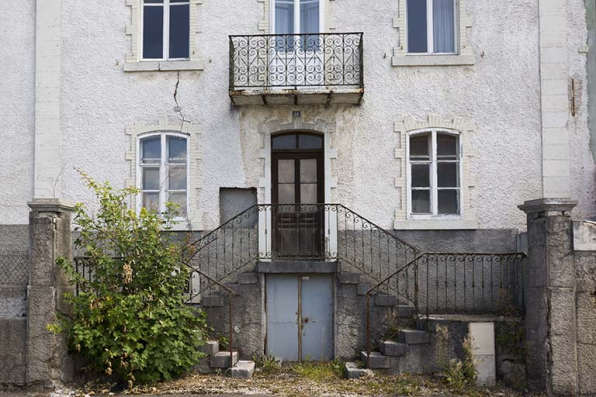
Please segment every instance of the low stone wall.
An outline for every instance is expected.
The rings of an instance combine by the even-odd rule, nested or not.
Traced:
[[[8,318],[0,317],[0,386],[24,386],[26,382],[26,375],[27,369],[26,365],[27,331],[27,318],[23,317],[19,318],[13,317]]]

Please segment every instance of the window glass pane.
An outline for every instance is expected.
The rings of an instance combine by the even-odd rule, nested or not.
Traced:
[[[158,211],[159,209],[159,194],[157,193],[143,193],[143,207],[151,211]]]
[[[186,166],[170,166],[168,172],[168,188],[171,190],[186,190],[187,184],[187,170]]]
[[[323,138],[322,136],[310,135],[301,134],[300,136],[299,134],[299,148],[302,149],[322,149],[323,147]]]
[[[459,187],[459,180],[458,175],[459,163],[447,163],[439,162],[437,165],[438,183],[438,187]]]
[[[426,214],[430,213],[430,190],[412,190],[412,214]]]
[[[412,164],[412,180],[411,187],[417,187],[430,188],[430,164]]]
[[[429,160],[430,158],[429,152],[430,146],[430,134],[424,134],[420,135],[415,135],[410,137],[410,158],[418,160]]]
[[[459,214],[459,191],[455,190],[438,190],[438,210],[439,214],[450,215],[454,215]]]
[[[142,167],[142,190],[160,190],[159,172],[159,168],[155,167]]]
[[[457,136],[445,134],[437,134],[437,155],[438,159],[453,160],[458,160],[458,140]]]
[[[161,136],[156,136],[154,137],[146,138],[141,140],[141,150],[142,154],[141,159],[143,163],[161,163]]]
[[[454,15],[455,9],[454,0],[433,0],[433,31],[434,53],[455,53],[455,19]]]
[[[148,59],[158,59],[163,58],[163,6],[145,6],[143,14],[143,58]]]
[[[278,183],[293,183],[295,179],[295,160],[278,160]]]
[[[189,0],[170,0],[170,3],[189,3]]]
[[[170,6],[170,17],[169,58],[189,58],[189,38],[190,34],[189,29],[189,24],[190,20],[189,13],[189,4],[185,5]]]
[[[426,0],[407,0],[407,15],[408,37],[408,52],[413,53],[427,53],[427,13]]]
[[[314,204],[318,202],[317,191],[317,184],[301,184],[300,186],[301,200],[301,204]]]
[[[179,216],[186,217],[187,213],[186,209],[187,205],[187,196],[186,192],[173,192],[169,193],[168,201],[180,207],[176,209],[177,211],[177,215]]]
[[[296,149],[296,135],[291,134],[293,135],[287,135],[277,136],[273,137],[272,142],[273,149]]]
[[[276,0],[275,5],[275,34],[294,34],[294,0]]]
[[[147,4],[163,4],[163,0],[144,0],[144,3]]]
[[[317,159],[304,159],[300,161],[300,182],[303,183],[313,182],[316,183],[317,181]]]
[[[295,184],[278,184],[278,204],[296,204],[295,197]]]
[[[300,9],[301,33],[318,33],[320,28],[319,21],[319,0],[301,0],[300,5]]]
[[[185,138],[177,137],[167,137],[168,147],[168,162],[173,163],[186,163],[187,159],[187,142]]]

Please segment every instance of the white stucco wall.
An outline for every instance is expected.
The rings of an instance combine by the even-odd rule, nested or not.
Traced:
[[[399,35],[392,22],[398,8],[396,0],[375,0],[371,6],[359,0],[334,0],[334,24],[337,32],[365,31],[365,94],[362,106],[308,107],[259,107],[233,108],[228,95],[228,34],[262,34],[258,23],[264,19],[264,3],[257,0],[204,0],[199,10],[198,48],[205,67],[203,71],[123,73],[125,54],[130,51],[130,36],[125,35],[125,27],[130,24],[131,13],[124,0],[89,2],[62,0],[62,196],[71,201],[87,200],[89,195],[74,168],[79,167],[100,180],[110,180],[117,186],[123,186],[130,173],[124,155],[129,146],[124,127],[141,122],[155,123],[162,117],[177,119],[173,94],[179,77],[178,100],[185,118],[200,125],[202,158],[200,166],[202,181],[198,205],[203,212],[205,229],[211,229],[219,223],[219,187],[257,187],[264,167],[258,151],[264,146],[257,126],[270,120],[291,121],[291,110],[302,110],[304,122],[320,119],[338,124],[330,145],[338,151],[331,168],[338,183],[332,201],[342,203],[383,226],[391,229],[399,200],[395,180],[401,168],[394,152],[400,138],[394,131],[394,123],[410,116],[424,121],[431,113],[447,118],[463,117],[477,127],[468,141],[476,154],[471,169],[476,181],[471,200],[480,228],[525,228],[525,218],[516,205],[541,195],[541,145],[538,8],[537,0],[496,1],[490,0],[471,0],[467,2],[473,25],[469,38],[476,60],[474,66],[418,67],[392,67],[391,60]],[[587,93],[584,89],[579,112],[572,130],[572,191],[580,203],[578,211],[584,216],[594,214],[594,167],[587,144]],[[585,81],[585,55],[577,51],[585,42],[582,0],[572,0],[568,6],[571,71]],[[0,214],[0,223],[6,223],[6,214]]]
[[[33,186],[33,144],[35,91],[35,65],[34,61],[35,47],[35,2],[31,0],[24,1],[10,0],[0,5],[0,153],[2,164],[0,168],[0,224],[23,224],[28,222],[28,212],[27,201],[31,199]]]

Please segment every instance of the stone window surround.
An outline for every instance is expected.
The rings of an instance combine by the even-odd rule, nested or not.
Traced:
[[[456,27],[458,33],[456,39],[458,50],[457,54],[450,55],[440,54],[411,54],[407,52],[407,19],[406,6],[407,0],[397,0],[398,6],[398,13],[397,17],[393,19],[393,26],[398,32],[398,42],[393,51],[392,66],[430,66],[471,65],[475,65],[475,58],[471,47],[468,41],[468,34],[472,27],[472,18],[468,15],[467,4],[468,0],[456,0],[456,10],[459,22]]]
[[[272,135],[299,130],[320,134],[324,136],[324,197],[325,203],[334,203],[334,192],[337,187],[337,179],[332,174],[332,160],[337,159],[337,150],[331,147],[332,134],[336,132],[336,122],[317,119],[313,123],[304,122],[300,116],[287,123],[283,123],[277,119],[259,124],[258,131],[262,136],[262,147],[259,156],[264,165],[260,168],[264,171],[259,179],[259,189],[258,200],[260,204],[268,204],[272,202],[272,177],[271,172],[272,168],[271,139]],[[334,224],[338,220],[331,216],[325,232],[325,238],[332,253],[337,251],[337,232]],[[271,229],[271,211],[259,213],[259,230]],[[272,247],[271,234],[259,236],[259,252],[266,252],[268,247]]]
[[[129,172],[126,181],[126,186],[133,187],[138,187],[138,156],[139,140],[145,136],[151,134],[160,133],[173,133],[187,135],[188,165],[187,195],[188,205],[188,213],[187,218],[174,226],[173,230],[178,231],[183,231],[188,230],[199,231],[203,230],[203,215],[198,204],[198,199],[201,189],[200,172],[200,165],[202,158],[200,147],[200,132],[197,124],[194,124],[187,121],[173,120],[166,118],[160,118],[158,124],[142,123],[126,126],[125,134],[130,137],[129,148],[125,156],[126,160],[129,164]],[[137,203],[131,203],[132,208],[136,208]]]
[[[395,186],[398,191],[399,202],[395,213],[394,230],[455,230],[478,229],[473,201],[472,193],[476,184],[475,179],[470,170],[472,161],[476,154],[469,144],[469,136],[474,133],[475,127],[470,121],[460,117],[456,117],[450,120],[445,120],[441,116],[430,114],[426,121],[417,121],[412,117],[407,117],[395,123],[393,131],[399,135],[399,143],[395,151],[395,157],[399,164],[399,174],[395,179]],[[440,217],[424,219],[414,219],[408,212],[408,190],[407,171],[408,167],[407,150],[410,133],[433,129],[459,132],[461,152],[461,196],[462,207],[461,215],[457,217]]]
[[[325,31],[332,31],[336,29],[334,14],[335,0],[321,0],[322,12],[324,16],[322,23],[323,29]],[[271,22],[273,10],[272,4],[276,0],[257,0],[258,2],[263,4],[263,19],[259,22],[258,27],[259,31],[269,34],[272,33]]]
[[[146,61],[142,60],[141,48],[142,38],[142,23],[141,19],[142,11],[142,0],[126,0],[126,5],[131,8],[131,24],[126,27],[126,35],[130,36],[131,40],[130,52],[125,55],[124,72],[155,71],[181,71],[188,70],[192,71],[203,70],[204,66],[197,46],[198,40],[198,35],[201,33],[198,21],[199,13],[198,6],[202,4],[203,0],[189,0],[190,4],[190,36],[189,40],[190,52],[190,56],[188,60],[165,61]]]

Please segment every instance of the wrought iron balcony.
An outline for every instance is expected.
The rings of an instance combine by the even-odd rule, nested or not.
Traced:
[[[363,64],[363,33],[318,33],[314,34],[253,35],[238,35],[230,36],[230,96],[234,105],[301,104],[329,104],[336,103],[359,104],[364,93]]]

